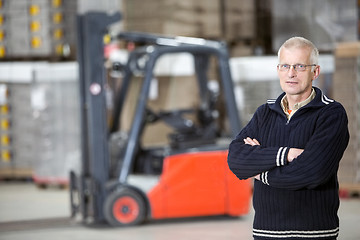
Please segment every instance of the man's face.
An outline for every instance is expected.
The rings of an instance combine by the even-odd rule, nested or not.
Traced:
[[[307,66],[304,71],[296,71],[292,66],[288,71],[283,71],[277,70],[280,81],[280,85],[282,89],[289,97],[294,96],[297,100],[302,101],[306,99],[310,95],[312,87],[312,81],[317,78],[320,72],[320,67],[318,66],[315,67]],[[310,60],[310,50],[307,48],[283,48],[280,53],[280,60],[279,64],[284,64],[293,65],[298,64],[309,65],[314,64]]]

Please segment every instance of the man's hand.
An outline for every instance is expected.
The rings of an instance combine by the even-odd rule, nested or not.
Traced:
[[[289,153],[288,151],[287,161],[290,162],[291,162],[301,154],[304,150],[305,149],[294,148],[290,148]],[[260,145],[260,144],[257,139],[253,139],[249,137],[248,137],[244,139],[244,143],[253,146]],[[259,175],[256,175],[255,178],[259,180]]]
[[[247,144],[253,146],[259,145],[261,144],[257,141],[259,140],[253,139],[250,138],[250,137],[246,137],[248,138],[244,139],[245,144]],[[256,178],[254,179],[260,180],[260,174],[257,175],[253,177]]]
[[[245,144],[252,145],[250,146],[260,145],[260,143],[255,139],[251,139],[250,137],[246,137],[248,138],[244,139]]]
[[[290,148],[289,153],[288,151],[287,161],[290,162],[291,162],[301,154],[304,150],[305,149],[294,148]],[[260,145],[260,143],[256,140],[258,139],[253,139],[249,137],[245,138],[247,139],[244,139],[245,144],[247,144],[253,146]]]
[[[291,162],[301,154],[304,150],[305,149],[291,148],[290,149],[288,153],[287,160],[289,162]]]

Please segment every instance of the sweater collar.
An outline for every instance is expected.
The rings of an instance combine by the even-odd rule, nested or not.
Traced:
[[[284,112],[287,116],[289,118],[299,109],[304,106],[311,102],[315,97],[316,96],[316,92],[315,92],[314,88],[312,88],[311,93],[309,97],[303,101],[295,104],[292,110],[289,110],[288,102],[286,94],[283,98],[282,98],[280,103],[282,108]]]
[[[313,90],[314,89],[316,94],[315,98],[303,107],[304,108],[314,108],[323,107],[334,102],[335,101],[329,98],[318,88],[313,86]],[[282,108],[281,106],[281,102],[284,96],[285,96],[285,92],[283,92],[275,101],[273,100],[268,100],[269,106],[269,108],[275,111],[282,113],[284,113]]]

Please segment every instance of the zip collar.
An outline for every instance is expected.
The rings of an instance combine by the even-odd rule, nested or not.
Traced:
[[[316,108],[323,107],[332,103],[335,102],[334,100],[329,98],[318,88],[313,86],[314,90],[315,90],[316,94],[315,98],[307,104],[298,110],[305,108]],[[267,102],[268,105],[271,110],[281,113],[285,115],[281,107],[281,101],[284,96],[285,96],[285,92],[284,92],[276,99],[269,99]]]

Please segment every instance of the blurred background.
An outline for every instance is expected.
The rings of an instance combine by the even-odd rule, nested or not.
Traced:
[[[0,222],[5,223],[14,221],[37,219],[70,215],[69,199],[69,171],[79,172],[81,168],[81,114],[78,54],[82,44],[79,38],[77,18],[89,12],[103,12],[109,15],[120,13],[121,19],[109,27],[107,34],[133,31],[168,36],[184,36],[226,42],[230,57],[229,61],[238,111],[242,125],[247,123],[258,106],[265,103],[267,99],[277,97],[281,92],[276,73],[277,50],[284,41],[293,36],[302,36],[312,41],[320,50],[321,75],[314,83],[330,97],[342,103],[348,113],[351,136],[349,145],[341,162],[339,171],[340,193],[342,198],[356,200],[352,207],[359,210],[360,176],[360,68],[359,15],[360,1],[354,0],[198,0],[159,0],[155,1],[135,0],[0,0],[0,193]],[[191,104],[197,101],[192,96],[190,79],[194,76],[194,69],[188,67],[186,59],[174,57],[171,63],[165,61],[158,63],[155,88],[152,92],[152,106],[176,106],[183,103],[184,99]],[[116,64],[122,61],[132,45],[108,41],[104,38],[104,67],[111,79],[117,79]],[[159,127],[147,132],[142,140],[146,143],[164,142],[161,133],[167,129]],[[114,87],[110,83],[106,95],[106,113],[112,115]],[[33,203],[17,206],[16,199],[33,199]],[[169,91],[173,94],[166,97],[158,97],[161,91]],[[46,210],[34,210],[36,202]],[[6,223],[0,230],[6,231]],[[22,209],[21,214],[17,211],[18,206]],[[249,227],[250,218],[244,226]],[[172,69],[166,71],[170,63]],[[133,120],[123,119],[125,123]]]

